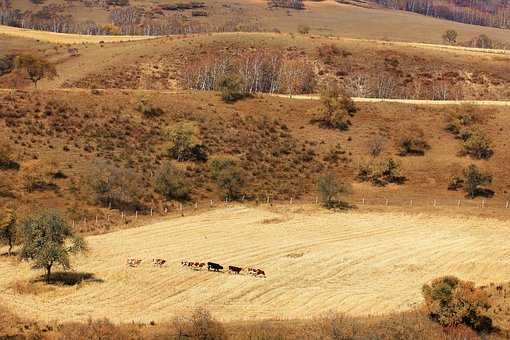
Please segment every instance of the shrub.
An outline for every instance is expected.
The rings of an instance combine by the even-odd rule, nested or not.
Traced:
[[[486,313],[490,307],[487,294],[483,290],[476,288],[472,282],[462,281],[455,277],[451,276],[446,276],[435,279],[429,284],[425,284],[421,290],[425,300],[425,308],[430,317],[445,327],[450,327],[464,324],[478,331],[488,331],[492,330],[492,321]]]
[[[466,130],[470,127],[480,124],[483,124],[490,117],[490,113],[482,111],[478,107],[471,105],[462,105],[460,111],[452,113],[447,116],[447,121],[446,130],[453,134],[458,138],[465,140]]]
[[[321,199],[325,207],[329,209],[339,207],[341,202],[338,198],[343,195],[351,192],[352,190],[351,186],[347,183],[343,182],[336,174],[332,173],[327,174],[319,177],[317,183],[317,189],[321,197]]]
[[[320,127],[346,130],[349,128],[350,122],[348,118],[354,114],[358,110],[352,100],[339,86],[337,82],[330,82],[321,90],[321,99],[322,107],[318,116],[314,121],[318,122]]]
[[[444,42],[452,45],[455,44],[456,44],[458,35],[457,31],[451,29],[446,31],[445,32],[442,37]]]
[[[156,175],[155,180],[155,188],[156,192],[164,196],[168,200],[188,200],[190,193],[190,185],[183,174],[180,172],[168,162],[164,164],[160,169]]]
[[[87,172],[88,176],[85,181],[91,191],[95,202],[106,207],[136,209],[143,206],[144,188],[146,187],[141,178],[134,170],[117,166],[113,164],[105,162],[96,162],[92,164]]]
[[[402,184],[405,180],[405,177],[401,175],[401,167],[400,163],[392,158],[384,158],[380,159],[372,159],[366,162],[360,162],[358,170],[357,178],[362,181],[367,181],[378,186],[384,186],[390,183]]]
[[[163,115],[163,111],[161,108],[153,106],[144,99],[142,99],[138,104],[136,110],[141,113],[146,117],[148,118],[157,117]]]
[[[410,126],[402,134],[398,142],[399,153],[401,156],[412,155],[424,155],[425,151],[430,148],[424,137],[423,130],[416,126]]]
[[[171,144],[167,151],[169,157],[178,161],[192,161],[203,162],[207,161],[207,156],[205,148],[200,142],[198,128],[192,124],[182,124],[177,126],[170,132],[169,136]]]
[[[226,76],[220,83],[220,88],[222,100],[229,103],[235,102],[244,98],[247,96],[243,88],[242,82],[236,77],[232,76]]]
[[[464,179],[458,176],[454,176],[450,178],[448,185],[448,190],[456,191],[464,187]]]
[[[35,162],[37,163],[30,164],[22,169],[21,174],[24,189],[29,193],[36,191],[54,190],[58,189],[57,185],[53,182],[53,177],[50,170],[47,165],[40,162]]]
[[[11,254],[11,252],[16,240],[17,228],[17,223],[16,212],[10,208],[5,211],[0,213],[0,242],[9,246],[8,253],[9,257]]]
[[[211,161],[210,166],[211,176],[222,191],[222,193],[231,199],[238,199],[244,186],[244,177],[242,172],[235,159],[228,157],[224,157],[220,158],[216,158]]]
[[[469,155],[477,159],[489,159],[493,155],[493,151],[491,147],[491,143],[489,138],[481,129],[476,129],[471,131],[466,137],[463,143],[463,149],[462,153]]]
[[[464,187],[469,197],[474,198],[479,195],[487,195],[487,189],[481,189],[480,186],[492,183],[492,176],[488,173],[483,172],[475,165],[473,164],[464,170]]]
[[[379,156],[384,152],[386,144],[386,139],[382,137],[379,136],[374,138],[369,141],[368,146],[369,155],[374,158]]]

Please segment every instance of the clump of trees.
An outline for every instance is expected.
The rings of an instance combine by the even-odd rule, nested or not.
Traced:
[[[210,167],[211,176],[221,190],[223,195],[233,200],[238,199],[241,197],[245,182],[244,175],[236,159],[226,156],[224,157],[218,157],[211,160]]]
[[[363,161],[359,163],[357,177],[359,181],[369,182],[377,186],[384,186],[390,183],[401,184],[405,181],[405,176],[402,175],[400,162],[390,157],[380,157],[378,158],[372,158],[367,161]]]
[[[161,167],[156,174],[155,179],[155,191],[163,196],[168,200],[174,200],[183,201],[188,200],[191,192],[190,184],[183,173],[180,171],[169,162],[165,162]]]
[[[108,162],[94,162],[87,171],[88,175],[84,178],[85,182],[88,187],[95,202],[106,207],[136,209],[143,206],[145,184],[142,179],[133,169],[116,166]]]
[[[462,149],[460,153],[462,155],[469,155],[474,158],[479,159],[489,159],[493,154],[493,152],[490,139],[481,127],[491,115],[472,106],[464,106],[461,111],[451,114],[447,118],[447,123],[446,130],[453,134],[458,139],[462,140]]]
[[[21,73],[25,74],[27,78],[34,84],[34,87],[37,87],[37,83],[41,80],[45,78],[52,79],[56,77],[57,73],[54,65],[47,61],[45,58],[33,55],[18,55],[15,60],[15,66],[17,70]]]
[[[451,178],[448,187],[449,190],[457,190],[463,187],[469,198],[474,198],[478,196],[493,196],[493,191],[482,187],[485,185],[491,184],[493,179],[491,174],[483,171],[473,164],[472,164],[465,168],[462,173],[462,176],[455,176]]]
[[[179,161],[187,161],[206,162],[208,157],[205,146],[201,143],[199,131],[198,127],[191,123],[183,123],[174,127],[169,134],[170,145],[167,149],[167,153],[170,158]]]
[[[237,96],[258,93],[285,93],[292,95],[313,92],[316,85],[316,77],[313,64],[301,57],[292,58],[284,57],[280,52],[244,52],[234,55],[219,55],[207,59],[191,60],[183,72],[183,84],[185,88],[203,91],[221,91],[232,87],[232,91],[225,91],[226,94],[233,93]],[[225,85],[225,80],[229,81]]]
[[[52,269],[55,265],[59,265],[65,270],[71,269],[70,256],[87,251],[87,246],[85,240],[74,233],[70,227],[58,214],[50,212],[28,218],[21,226],[21,231],[23,236],[19,258],[32,263],[34,269],[44,269],[46,273],[45,277],[47,283],[50,283]]]
[[[425,309],[430,317],[445,327],[453,327],[461,325],[466,325],[480,332],[486,332],[491,331],[493,327],[491,317],[487,314],[490,307],[488,295],[482,289],[475,287],[474,283],[461,280],[453,276],[446,276],[435,279],[429,284],[425,284],[422,289],[422,293],[425,300]]]
[[[346,205],[341,201],[341,197],[344,195],[352,192],[352,186],[348,183],[345,182],[334,173],[331,172],[319,177],[317,183],[317,189],[319,193],[324,206],[329,209],[344,207]]]
[[[337,82],[331,82],[324,86],[321,92],[321,102],[322,106],[318,116],[314,119],[321,127],[326,128],[338,129],[344,131],[348,129],[351,123],[348,117],[351,117],[358,111],[353,101],[340,87]]]

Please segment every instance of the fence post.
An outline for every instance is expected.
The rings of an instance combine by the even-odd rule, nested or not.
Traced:
[[[482,209],[485,208],[485,200],[482,200],[481,207]]]
[[[433,207],[436,208],[437,206],[437,202],[434,198],[433,203]]]
[[[365,205],[365,198],[362,198],[362,205]]]
[[[270,198],[268,194],[267,196],[267,204],[271,203],[270,202]]]
[[[318,197],[316,196],[315,200],[315,204],[318,204]]]
[[[135,220],[137,220],[138,216],[138,212],[136,209],[135,214]]]
[[[293,199],[291,196],[290,201],[291,206],[293,203]]]
[[[508,209],[509,207],[509,203],[507,200],[505,208]]]
[[[96,214],[95,219],[95,224],[98,225],[98,217]]]
[[[72,224],[74,230],[75,227],[75,222],[73,219]]]
[[[457,207],[460,208],[461,204],[461,200],[458,200],[457,203]]]
[[[166,215],[168,213],[168,209],[169,208],[165,207],[164,212]]]
[[[389,205],[389,201],[390,200],[386,199],[385,204],[387,207]]]
[[[110,222],[110,216],[108,213],[106,216],[107,218],[107,222]]]
[[[213,200],[210,200],[210,207],[213,207]]]
[[[410,207],[413,207],[413,201],[411,198],[410,203]]]
[[[122,210],[121,215],[121,219],[124,220],[124,213]]]
[[[153,208],[151,207],[150,211],[150,215],[153,216]]]

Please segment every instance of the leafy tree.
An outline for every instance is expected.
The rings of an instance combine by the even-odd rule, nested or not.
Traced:
[[[464,176],[465,178],[464,183],[464,187],[469,197],[474,198],[480,193],[480,186],[492,183],[492,174],[482,172],[476,165],[472,164],[464,170]]]
[[[67,223],[56,213],[46,213],[38,216],[31,217],[24,222],[21,229],[23,238],[20,254],[20,258],[33,263],[33,269],[44,269],[46,272],[46,282],[49,283],[51,278],[51,272],[54,265],[61,265],[65,271],[71,268],[70,260],[70,256],[87,251],[87,246],[85,240],[74,233]]]
[[[436,321],[443,326],[448,327],[453,327],[464,324],[478,331],[490,331],[492,328],[492,322],[487,312],[490,307],[488,295],[480,288],[476,288],[473,283],[460,280],[453,276],[446,276],[435,279],[429,284],[423,286],[422,291],[425,301],[425,308],[432,319]]]
[[[203,162],[207,161],[207,155],[204,147],[200,142],[198,128],[191,124],[181,124],[172,130],[169,135],[171,145],[170,146],[167,151],[170,157],[178,161],[196,161]]]
[[[452,45],[456,43],[457,41],[458,34],[456,30],[451,29],[446,31],[445,32],[442,37],[444,42],[445,42]]]
[[[351,186],[340,179],[336,174],[332,173],[327,174],[319,177],[317,183],[317,188],[319,193],[320,193],[323,204],[328,208],[333,208],[338,205],[339,201],[338,198],[342,195],[351,192]]]
[[[343,130],[348,130],[350,122],[349,122],[348,118],[354,114],[357,110],[356,106],[352,100],[339,86],[337,82],[331,82],[321,90],[321,99],[322,107],[318,119],[319,125],[326,128],[333,128]]]
[[[185,200],[189,199],[190,191],[190,185],[182,173],[177,170],[170,162],[164,164],[160,169],[156,175],[155,182],[155,188],[156,192],[164,196],[168,200]]]
[[[238,165],[236,161],[232,158],[224,157],[226,158],[217,158],[213,160],[210,165],[211,173],[212,177],[216,182],[218,186],[222,189],[225,195],[232,199],[236,199],[240,197],[242,188],[244,187],[244,178],[241,170]]]
[[[50,63],[46,60],[44,58],[32,55],[21,55],[15,58],[15,66],[18,71],[26,73],[28,79],[32,81],[35,87],[37,87],[37,82],[44,78],[52,79],[56,77],[57,73],[54,65]]]
[[[15,242],[16,236],[16,228],[17,224],[16,213],[13,209],[9,209],[0,216],[0,242],[9,245],[8,254],[10,256]]]

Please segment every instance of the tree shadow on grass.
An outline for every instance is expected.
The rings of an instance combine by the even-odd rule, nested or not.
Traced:
[[[18,254],[19,253],[15,251],[11,251],[10,256],[8,252],[6,252],[0,253],[0,257],[4,257],[16,259],[16,258]]]
[[[102,283],[105,281],[96,277],[94,273],[78,272],[55,272],[50,275],[50,284],[58,285],[73,286],[83,283],[89,283],[87,282],[98,283]],[[46,283],[46,275],[41,275],[34,280],[34,282],[42,282]]]

